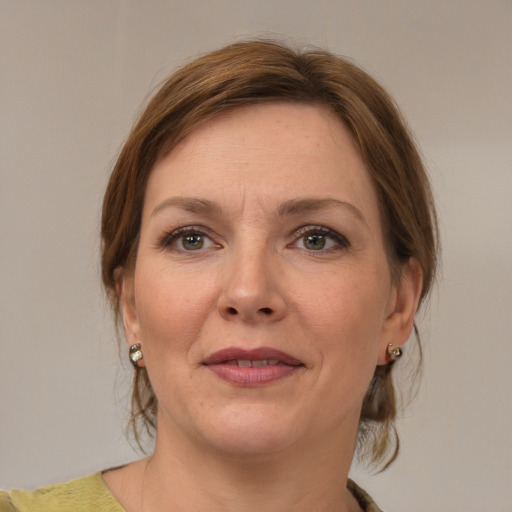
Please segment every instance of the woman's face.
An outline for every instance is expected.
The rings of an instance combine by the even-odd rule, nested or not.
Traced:
[[[271,104],[233,110],[204,124],[156,164],[148,181],[134,276],[124,283],[123,301],[126,334],[129,344],[141,342],[146,366],[159,404],[158,430],[231,454],[270,453],[291,447],[304,448],[320,441],[355,439],[362,401],[377,364],[383,364],[386,344],[406,341],[407,336],[396,317],[401,303],[390,278],[377,199],[370,177],[348,132],[332,114],[320,107],[295,104]]]

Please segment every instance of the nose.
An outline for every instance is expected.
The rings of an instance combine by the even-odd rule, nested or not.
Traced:
[[[286,315],[287,306],[283,290],[283,276],[278,267],[277,258],[266,248],[239,251],[226,260],[222,275],[222,288],[218,301],[218,309],[221,316],[225,319],[231,321],[241,321],[249,323],[268,323],[280,320]]]

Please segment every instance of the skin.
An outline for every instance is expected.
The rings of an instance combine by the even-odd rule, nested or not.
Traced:
[[[408,340],[421,289],[421,271],[414,259],[403,265],[399,288],[392,281],[384,245],[377,194],[349,132],[331,113],[321,107],[295,104],[272,104],[238,109],[219,116],[200,127],[154,166],[147,186],[137,260],[133,275],[125,275],[120,282],[127,344],[141,343],[144,358],[139,364],[146,366],[159,402],[157,444],[152,458],[106,473],[104,479],[128,512],[171,510],[360,510],[344,486],[353,456],[362,401],[377,364],[385,364],[387,343],[402,344]],[[250,349],[266,346],[285,352],[302,362],[302,367],[287,377],[259,386],[243,386],[220,379],[203,361],[213,353],[232,346]],[[175,232],[186,226],[189,232]]]

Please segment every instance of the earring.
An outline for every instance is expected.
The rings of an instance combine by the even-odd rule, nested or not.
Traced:
[[[389,343],[386,350],[386,359],[388,363],[392,363],[399,359],[403,354],[402,348],[399,346],[395,346],[391,343]]]
[[[138,368],[138,361],[142,359],[143,355],[141,349],[141,345],[142,344],[138,343],[131,346],[130,345],[129,353],[129,357],[131,362],[135,368]]]

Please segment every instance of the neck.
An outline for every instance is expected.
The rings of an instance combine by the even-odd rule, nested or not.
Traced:
[[[350,436],[348,442],[339,442],[347,436],[329,436],[337,440],[328,444],[324,436],[318,443],[310,442],[288,447],[278,452],[254,455],[250,454],[238,455],[220,453],[175,432],[167,434],[160,423],[154,455],[150,458],[145,472],[143,491],[143,511],[163,512],[169,510],[221,511],[226,512],[243,510],[247,512],[266,510],[274,512],[297,510],[345,511],[360,510],[346,487],[346,483],[355,445],[355,435]]]

